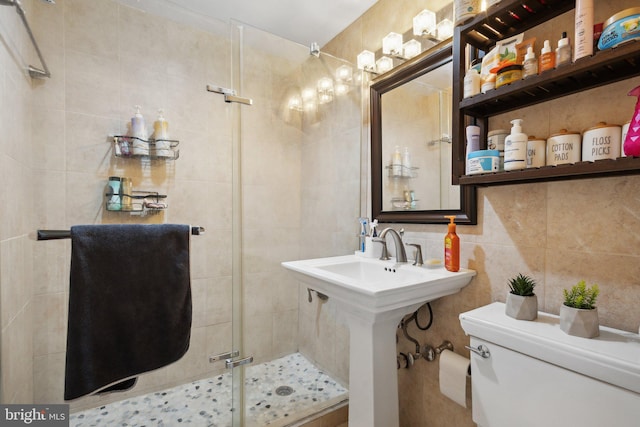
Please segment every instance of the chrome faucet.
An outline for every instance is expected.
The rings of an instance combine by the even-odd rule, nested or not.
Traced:
[[[396,263],[407,263],[407,257],[404,245],[401,236],[394,229],[390,228],[386,228],[379,235],[380,239],[385,239],[387,234],[390,233],[394,241],[396,254]]]

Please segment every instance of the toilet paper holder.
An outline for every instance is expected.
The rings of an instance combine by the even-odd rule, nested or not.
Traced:
[[[453,345],[450,341],[446,340],[444,341],[443,341],[441,345],[437,346],[435,349],[435,353],[439,355],[441,353],[445,350],[448,350],[453,351],[454,349]]]

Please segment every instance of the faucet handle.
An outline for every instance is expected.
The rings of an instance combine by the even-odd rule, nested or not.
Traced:
[[[408,243],[405,245],[416,247],[415,260],[413,264],[413,265],[418,266],[422,266],[423,264],[423,257],[422,255],[421,244]]]
[[[376,243],[381,243],[382,245],[382,250],[381,255],[379,259],[382,260],[389,260],[390,258],[387,251],[386,240],[382,238],[374,237],[376,238],[372,238],[372,241]]]

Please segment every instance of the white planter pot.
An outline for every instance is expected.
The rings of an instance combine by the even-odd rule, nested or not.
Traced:
[[[578,309],[567,306],[563,304],[560,310],[560,328],[566,333],[570,335],[587,338],[591,338],[599,336],[599,321],[597,308],[591,309]]]
[[[537,295],[527,296],[522,296],[509,293],[507,296],[505,314],[511,317],[520,320],[533,320],[537,319],[538,307]]]

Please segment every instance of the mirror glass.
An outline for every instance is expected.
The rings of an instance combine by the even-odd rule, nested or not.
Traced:
[[[425,210],[460,209],[460,187],[451,185],[451,111],[452,89],[452,63],[450,62],[381,95],[382,151],[384,170],[383,177],[382,200],[384,211]]]
[[[456,215],[459,223],[475,224],[475,188],[452,185],[452,149],[451,138],[452,92],[453,72],[450,44],[445,47],[435,48],[404,64],[373,83],[371,87],[372,159],[372,216],[383,222],[443,223],[447,221],[443,215]]]

